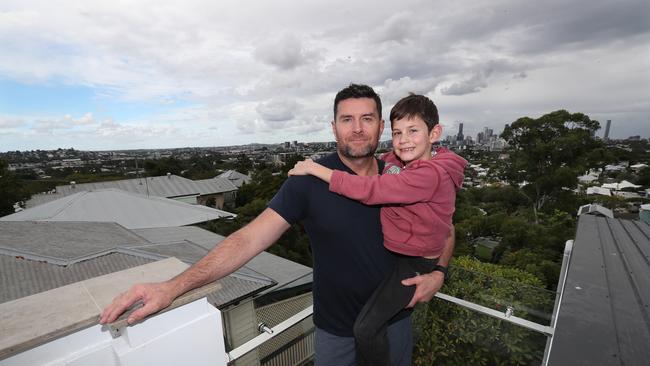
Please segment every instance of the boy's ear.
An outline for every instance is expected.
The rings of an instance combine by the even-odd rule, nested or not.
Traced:
[[[442,127],[440,124],[436,124],[431,130],[429,133],[429,139],[431,143],[435,143],[436,142],[441,138],[442,132]]]

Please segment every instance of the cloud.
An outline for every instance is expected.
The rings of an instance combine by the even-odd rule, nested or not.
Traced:
[[[292,35],[286,35],[280,38],[268,40],[258,46],[254,53],[255,57],[265,63],[276,67],[282,70],[291,70],[307,62],[313,55],[310,51],[306,50],[303,45],[301,40]]]
[[[27,122],[22,118],[18,117],[0,116],[0,129],[7,129],[18,128],[23,127],[27,125]]]
[[[391,15],[382,25],[371,34],[370,39],[376,42],[384,42],[393,41],[399,43],[403,43],[418,36],[419,31],[416,20],[414,22],[415,15],[409,12],[399,12],[399,13]]]
[[[293,119],[296,111],[300,109],[300,105],[294,101],[273,99],[272,100],[260,103],[256,108],[257,113],[261,116],[264,121],[271,122],[281,122]]]
[[[96,125],[95,121],[93,119],[92,113],[87,113],[78,118],[74,118],[71,114],[67,114],[60,118],[35,118],[32,128],[40,133],[52,133],[58,130],[68,130],[80,127],[81,128]]]
[[[315,1],[300,3],[287,0],[249,4],[196,0],[153,6],[151,1],[101,3],[97,2],[6,0],[0,15],[0,80],[50,87],[55,93],[58,86],[81,86],[94,94],[76,110],[43,112],[41,96],[38,109],[5,112],[13,122],[0,118],[0,128],[30,131],[30,138],[0,135],[0,147],[35,147],[64,140],[98,146],[143,145],[248,142],[276,142],[288,139],[331,140],[328,128],[335,93],[352,82],[373,85],[383,98],[384,112],[409,92],[424,93],[433,99],[448,120],[464,121],[467,129],[474,123],[498,126],[522,116],[564,108],[589,114],[591,110],[618,123],[642,130],[650,111],[644,100],[650,80],[647,70],[650,2],[640,0],[606,1],[578,0],[551,0],[534,3],[506,0],[485,3],[466,0],[432,3],[423,0],[383,1]],[[602,110],[602,105],[639,106],[625,111]],[[132,109],[151,111],[134,117],[127,112]],[[165,137],[175,127],[176,136]],[[105,106],[125,105],[122,110]]]
[[[455,82],[450,85],[441,88],[440,91],[443,95],[463,95],[477,92],[487,87],[487,79],[491,73],[491,69],[486,71],[482,71],[476,72],[470,77],[461,81]]]

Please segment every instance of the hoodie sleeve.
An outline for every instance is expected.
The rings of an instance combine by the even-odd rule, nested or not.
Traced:
[[[415,164],[412,168],[404,169],[398,174],[386,174],[371,176],[359,176],[336,170],[333,172],[329,187],[331,191],[359,201],[365,204],[410,204],[429,200],[437,189],[440,179],[440,173],[445,174],[439,168],[432,164]]]

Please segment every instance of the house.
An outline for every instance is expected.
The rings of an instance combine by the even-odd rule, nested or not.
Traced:
[[[247,184],[253,179],[249,176],[234,170],[228,170],[216,176],[219,178],[228,179],[235,187],[240,188],[243,184]]]
[[[0,266],[3,270],[3,286],[0,290],[0,304],[112,273],[152,263],[167,258],[177,258],[187,265],[194,263],[221,241],[223,237],[197,227],[174,227],[135,229],[128,229],[116,223],[100,222],[73,222],[5,221],[0,223]],[[263,252],[250,262],[232,274],[218,281],[219,291],[208,294],[207,301],[221,311],[224,337],[228,349],[237,347],[259,334],[258,325],[262,323],[273,325],[287,313],[292,314],[311,305],[311,268]],[[311,341],[312,320],[306,320],[297,328],[259,349],[238,360],[237,364],[258,364],[260,359],[265,359],[264,364],[273,365],[298,357],[305,358],[313,348],[305,348],[304,343]],[[295,340],[297,333],[307,333],[307,337]],[[263,305],[256,305],[256,299],[266,299]]]
[[[160,227],[173,227],[193,224],[221,218],[232,218],[237,215],[228,212],[203,206],[190,204],[166,198],[145,196],[140,194],[128,192],[113,188],[87,191],[79,191],[74,194],[65,196],[53,201],[6,216],[0,217],[0,221],[79,221],[116,222],[129,229]]]
[[[32,207],[83,191],[88,191],[104,189],[115,189],[147,196],[168,198],[192,204],[200,204],[213,203],[213,207],[221,209],[227,204],[235,201],[237,188],[229,179],[216,177],[209,179],[195,181],[175,175],[169,174],[165,176],[146,177],[131,179],[101,182],[85,183],[78,183],[72,182],[68,185],[57,186],[54,193],[43,193],[35,195],[25,203],[27,208]]]
[[[589,214],[598,215],[606,217],[613,218],[613,214],[612,210],[609,209],[597,204],[588,204],[586,205],[580,206],[577,215],[580,216],[584,214]]]
[[[640,206],[639,213],[639,219],[647,224],[650,224],[650,204],[644,204]]]
[[[475,247],[475,254],[481,259],[487,261],[493,261],[495,253],[495,249],[499,246],[500,242],[489,238],[482,237],[478,237],[472,241]]]
[[[588,195],[593,195],[595,194],[607,196],[611,196],[611,192],[610,189],[599,187],[588,187],[586,193]]]

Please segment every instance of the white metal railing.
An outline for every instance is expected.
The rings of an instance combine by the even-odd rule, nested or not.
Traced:
[[[565,247],[558,285],[558,294],[556,297],[550,327],[540,324],[515,316],[513,307],[507,307],[505,312],[501,312],[478,304],[441,293],[436,293],[435,297],[458,305],[483,314],[494,317],[543,334],[548,337],[546,348],[544,354],[544,359],[542,364],[546,366],[548,361],[548,355],[550,351],[560,305],[566,281],[566,276],[573,247],[573,240],[569,240],[565,243]],[[227,362],[231,362],[251,351],[267,341],[313,314],[313,304],[272,328],[268,328],[265,324],[261,323],[259,327],[261,334],[242,345],[226,353]]]

